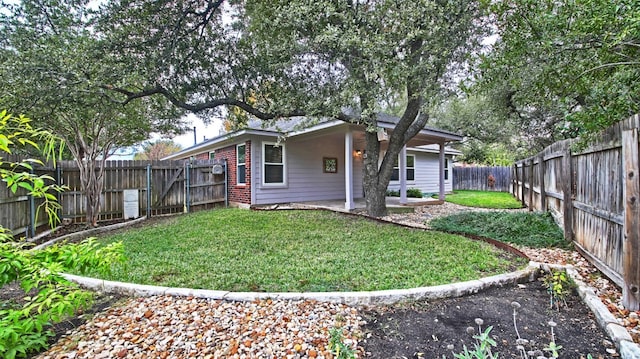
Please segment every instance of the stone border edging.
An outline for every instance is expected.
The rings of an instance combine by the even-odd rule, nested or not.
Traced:
[[[137,296],[170,295],[175,296],[189,296],[219,300],[244,301],[251,301],[259,299],[314,300],[342,303],[350,305],[361,305],[392,304],[405,301],[458,297],[476,293],[491,287],[524,282],[531,282],[537,278],[540,266],[533,262],[527,268],[514,272],[469,281],[436,286],[405,289],[372,291],[354,292],[303,292],[281,293],[251,292],[236,292],[182,288],[176,288],[111,281],[68,274],[63,274],[65,278],[89,289],[110,293],[114,293]]]
[[[87,237],[104,232],[122,228],[139,223],[147,219],[148,217],[144,216],[133,220],[106,226],[94,228],[78,232],[72,233],[59,237],[53,239],[44,243],[38,245],[30,249],[33,250],[37,250],[45,248],[54,244],[58,242],[63,241],[69,239],[74,239],[78,237]]]

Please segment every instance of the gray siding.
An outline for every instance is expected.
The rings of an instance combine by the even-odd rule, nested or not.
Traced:
[[[439,163],[438,165],[439,155],[435,153],[415,152],[408,149],[407,152],[408,155],[415,155],[415,181],[407,181],[407,188],[419,188],[422,192],[437,193],[439,192]],[[452,160],[450,155],[446,155],[446,157],[449,161],[449,178],[445,182],[445,192],[452,192],[452,187],[453,179]],[[400,190],[400,185],[399,181],[391,181],[388,187],[391,190]]]
[[[345,199],[344,137],[334,135],[312,138],[314,139],[289,139],[283,142],[285,146],[286,164],[286,186],[276,187],[269,187],[262,185],[262,144],[264,139],[258,138],[253,139],[253,156],[252,160],[254,197],[253,204],[265,204],[323,200],[332,200]],[[362,198],[362,160],[354,157],[354,197]],[[338,159],[338,173],[323,173],[323,157],[334,157]]]

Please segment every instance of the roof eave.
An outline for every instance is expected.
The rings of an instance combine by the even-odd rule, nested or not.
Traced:
[[[280,132],[265,130],[247,129],[244,129],[225,134],[205,141],[185,149],[181,151],[162,158],[162,160],[175,160],[184,158],[201,153],[205,150],[212,150],[227,142],[233,142],[233,140],[245,135],[255,135],[277,137],[283,135]]]

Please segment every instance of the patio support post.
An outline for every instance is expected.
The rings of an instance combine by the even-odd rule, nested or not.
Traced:
[[[355,209],[353,190],[353,135],[350,129],[345,133],[345,148],[344,152],[345,158],[344,162],[345,170],[345,209],[349,211]]]
[[[399,166],[400,196],[400,201],[399,199],[401,205],[407,204],[407,186],[406,181],[407,183],[406,168],[407,164],[406,163],[406,156],[407,158],[406,151],[407,149],[405,144],[400,151]]]
[[[444,187],[445,179],[444,173],[445,157],[445,146],[444,142],[440,142],[442,143],[439,143],[439,194],[438,198],[440,202],[445,200],[445,185]]]

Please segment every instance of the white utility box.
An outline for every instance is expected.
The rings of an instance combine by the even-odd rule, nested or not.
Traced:
[[[127,189],[123,191],[124,209],[124,219],[139,218],[139,194],[137,189]]]

